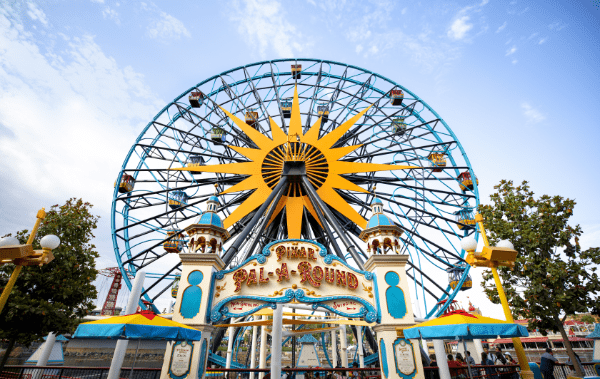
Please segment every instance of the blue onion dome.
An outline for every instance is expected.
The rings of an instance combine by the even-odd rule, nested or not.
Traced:
[[[209,225],[218,227],[223,228],[223,224],[221,219],[217,214],[213,212],[207,211],[199,216],[195,223],[195,224],[204,225]]]
[[[369,220],[366,227],[367,229],[380,226],[394,226],[394,224],[386,215],[379,213],[377,213],[372,215],[372,216]]]
[[[383,204],[382,200],[376,197],[375,197],[372,202],[371,205],[379,204],[383,205]]]
[[[214,196],[212,196],[207,200],[210,202],[217,202],[215,203],[220,204],[220,202],[218,198],[219,197],[212,195]]]

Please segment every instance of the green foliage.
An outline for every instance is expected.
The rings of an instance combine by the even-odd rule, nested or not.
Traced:
[[[580,316],[579,321],[580,321],[591,324],[596,322],[596,318],[594,316],[587,314]]]
[[[98,217],[90,213],[92,205],[79,199],[71,198],[63,206],[53,205],[39,229],[33,245],[34,249],[41,249],[39,242],[42,237],[49,234],[56,234],[62,242],[53,252],[55,259],[43,267],[33,266],[23,267],[0,318],[0,339],[15,339],[20,343],[27,345],[51,332],[60,333],[72,333],[82,317],[93,310],[97,291],[93,284],[98,272],[95,267],[95,259],[99,256],[90,242],[94,236],[92,232],[97,226]],[[15,266],[10,264],[0,267],[0,288],[5,286]],[[15,233],[21,243],[26,243],[29,234],[28,229]]]
[[[498,191],[491,196],[492,204],[480,206],[480,210],[489,233],[490,244],[495,245],[499,240],[508,239],[513,243],[518,254],[514,268],[502,267],[498,269],[510,305],[514,314],[530,320],[530,327],[537,328],[543,333],[547,331],[561,331],[564,318],[568,315],[600,310],[600,282],[596,272],[600,259],[600,248],[582,249],[579,242],[582,231],[580,225],[572,226],[568,224],[576,202],[568,198],[544,195],[536,199],[526,180],[519,186],[514,186],[512,181],[503,180],[494,188]],[[491,272],[487,269],[483,276],[483,284],[486,293],[494,303],[500,303]]]

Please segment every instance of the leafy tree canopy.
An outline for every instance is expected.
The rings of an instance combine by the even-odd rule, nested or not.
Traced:
[[[62,206],[54,205],[47,214],[39,229],[33,245],[33,249],[41,249],[39,242],[42,237],[49,234],[56,234],[61,240],[60,246],[53,251],[55,259],[48,264],[41,267],[35,266],[24,267],[0,316],[0,338],[11,340],[27,345],[51,332],[60,333],[72,332],[78,324],[81,318],[94,308],[94,300],[97,296],[97,291],[93,283],[98,273],[95,267],[95,260],[98,256],[94,245],[90,243],[99,218],[90,212],[92,205],[79,199],[71,198]],[[0,288],[5,286],[15,266],[10,263],[0,267]],[[21,243],[26,243],[29,235],[28,229],[15,233]]]
[[[574,200],[557,196],[544,195],[536,199],[526,180],[520,186],[514,186],[512,181],[503,180],[494,188],[498,191],[490,196],[492,204],[480,206],[491,245],[505,239],[512,242],[518,253],[514,268],[504,267],[498,268],[508,300],[514,314],[529,319],[530,328],[538,328],[543,335],[548,331],[560,332],[565,340],[567,337],[562,324],[568,315],[589,312],[598,313],[600,309],[600,283],[597,272],[597,266],[600,262],[600,248],[591,248],[583,250],[578,241],[583,232],[579,225],[568,225],[575,205]],[[486,293],[495,304],[500,302],[491,272],[487,269],[483,276],[483,285]],[[565,345],[571,356],[570,342]]]

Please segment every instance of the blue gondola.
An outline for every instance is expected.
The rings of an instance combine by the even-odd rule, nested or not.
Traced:
[[[189,198],[188,195],[183,191],[178,190],[170,192],[169,196],[168,203],[171,209],[177,209],[183,206],[187,202]]]

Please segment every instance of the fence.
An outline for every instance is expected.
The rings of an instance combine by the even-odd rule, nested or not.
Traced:
[[[35,366],[6,366],[0,374],[0,379],[106,379],[109,371],[109,367],[74,367],[52,366],[39,367]],[[123,368],[120,373],[120,378],[127,379],[127,378],[136,379],[160,379],[161,368],[134,368],[133,371],[129,368]]]
[[[350,372],[357,373],[365,379],[381,379],[381,373],[380,368],[376,367],[372,368],[282,368],[282,377],[289,379],[322,379],[335,377],[336,374],[341,375],[346,378],[350,376]],[[251,371],[255,373],[254,379],[259,379],[259,373],[264,373],[264,379],[270,379],[270,369],[234,369],[208,368],[205,377],[212,379],[249,379]]]
[[[30,366],[6,366],[0,374],[0,379],[107,379],[109,367],[73,367],[51,366],[42,367]],[[341,375],[346,378],[353,376],[357,373],[365,379],[381,379],[381,370],[377,367],[369,368],[281,368],[287,379],[322,379],[334,377]],[[471,368],[474,379],[520,379],[519,373],[520,369],[518,365],[496,365],[490,366],[476,365]],[[251,371],[255,373],[254,378],[259,379],[259,373],[263,373],[264,379],[270,379],[270,369],[240,369],[206,368],[205,379],[249,379]],[[160,379],[161,368],[123,368],[120,373],[120,378],[127,379]],[[554,374],[556,379],[566,379],[572,370],[565,364],[556,364]],[[465,379],[469,378],[467,366],[460,368],[450,368],[452,379]],[[425,379],[440,379],[438,367],[424,367]],[[599,363],[584,362],[582,364],[586,376],[599,376],[594,366]]]

